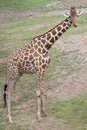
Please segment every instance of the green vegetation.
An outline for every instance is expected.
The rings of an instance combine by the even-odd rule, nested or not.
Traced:
[[[21,127],[16,125],[17,124],[12,124],[6,123],[6,124],[2,122],[3,120],[4,119],[0,120],[0,124],[1,124],[0,126],[0,130],[21,130]]]
[[[4,58],[9,56],[10,52],[9,50],[2,50],[4,51],[0,51],[0,58]]]
[[[62,77],[62,78],[66,76],[71,75],[71,74],[80,70],[82,65],[80,60],[80,56],[82,56],[82,54],[77,51],[79,50],[73,51],[62,51],[58,48],[53,47],[50,53],[52,61],[51,66],[50,66],[52,70],[57,70],[54,72],[56,75],[56,72],[58,77]],[[64,75],[63,73],[62,75],[62,71],[65,71]],[[71,58],[72,56],[72,60]]]
[[[0,12],[4,12],[9,11],[7,12],[14,11],[28,11],[34,9],[43,8],[48,4],[53,2],[57,2],[61,3],[64,7],[62,8],[67,8],[64,6],[65,4],[64,5],[65,0],[60,0],[62,1],[58,0],[60,1],[56,0],[14,0],[16,1],[12,0],[0,0]],[[78,5],[75,4],[76,7],[81,8],[86,8],[86,5],[84,4],[80,5],[76,4]],[[54,10],[56,9],[54,8],[53,8]],[[65,5],[67,6],[67,4]],[[60,4],[59,5],[60,7]]]
[[[6,67],[5,64],[1,64],[0,62],[0,72],[5,72]],[[1,75],[0,74],[0,76],[1,76]]]
[[[64,119],[62,120],[67,122],[66,123],[70,124],[73,129],[76,130],[87,130],[87,97],[82,97],[84,98],[76,98],[69,100],[59,101],[54,104],[52,105],[54,106],[50,106],[52,107],[47,110],[59,119]]]
[[[55,1],[53,0],[14,0],[16,1],[12,0],[0,0],[0,9],[1,13],[3,10],[4,12],[9,11],[26,11],[31,9],[43,7],[47,5],[49,3]]]

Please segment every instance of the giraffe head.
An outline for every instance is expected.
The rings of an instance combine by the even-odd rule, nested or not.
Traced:
[[[71,7],[70,12],[70,17],[72,21],[73,26],[76,27],[77,27],[77,12],[75,8],[76,7]]]
[[[75,10],[75,7],[71,7],[70,9],[70,13],[64,13],[64,16],[69,17],[70,17],[72,23],[74,27],[77,27],[77,17],[81,15],[83,12],[81,9],[77,14],[76,8]]]

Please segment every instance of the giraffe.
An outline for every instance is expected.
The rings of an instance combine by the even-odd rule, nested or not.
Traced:
[[[41,120],[42,116],[46,116],[45,110],[44,97],[45,93],[44,92],[43,79],[46,68],[50,63],[50,58],[48,55],[48,51],[51,47],[68,28],[72,25],[75,27],[77,27],[77,13],[75,7],[71,7],[70,11],[70,15],[60,23],[56,26],[47,32],[41,35],[36,37],[31,40],[30,44],[26,45],[24,48],[17,51],[10,55],[7,60],[7,80],[5,85],[4,86],[4,97],[5,107],[7,104],[7,117],[8,121],[12,123],[11,110],[11,94],[12,90],[16,83],[24,73],[29,74],[34,73],[36,74],[37,84],[36,88],[37,106],[37,117],[39,121]]]

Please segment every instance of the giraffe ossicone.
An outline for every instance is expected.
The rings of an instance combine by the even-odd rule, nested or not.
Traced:
[[[69,17],[64,20],[56,26],[47,32],[41,35],[36,37],[31,40],[30,44],[26,45],[25,48],[21,49],[18,51],[10,55],[7,61],[7,87],[8,88],[4,89],[4,100],[6,105],[7,103],[7,117],[10,122],[12,122],[11,113],[11,92],[13,87],[19,79],[24,73],[30,74],[31,73],[35,73],[37,78],[36,94],[37,98],[37,116],[39,120],[41,120],[41,116],[46,115],[45,112],[44,96],[44,92],[43,90],[44,86],[43,85],[43,81],[44,73],[46,68],[49,64],[50,63],[50,59],[48,55],[48,52],[51,47],[59,38],[72,24],[76,27],[77,25],[77,15],[76,10],[74,7],[70,9],[70,13]]]

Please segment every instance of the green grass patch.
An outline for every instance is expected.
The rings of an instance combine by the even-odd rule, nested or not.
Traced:
[[[3,10],[4,12],[7,11],[25,11],[30,10],[35,8],[39,8],[44,6],[51,2],[55,1],[53,0],[14,0],[16,1],[12,0],[0,0],[0,9],[1,13]]]
[[[6,124],[3,119],[3,117],[1,121],[0,119],[0,130],[21,130],[21,126],[16,124],[16,123],[11,124],[7,122]],[[3,122],[2,123],[2,121],[3,121]]]
[[[5,72],[6,68],[5,64],[0,63],[0,72]]]
[[[50,108],[49,109],[48,111],[59,119],[62,119],[66,121],[66,123],[69,123],[72,127],[73,129],[78,130],[87,130],[87,97],[83,97],[85,98],[77,98],[69,100],[56,102],[57,103],[53,104],[54,105]]]
[[[59,70],[59,72],[58,76],[61,77],[59,76],[63,77],[61,76],[68,76],[66,75],[71,74],[75,72],[80,70],[83,64],[81,64],[81,57],[83,57],[83,54],[77,50],[73,51],[63,51],[65,50],[61,51],[58,47],[57,49],[57,45],[55,49],[55,45],[50,52],[51,57],[52,61],[51,66],[49,67],[53,67],[50,69],[54,68],[52,69],[57,70],[56,72],[58,73]],[[62,74],[62,70],[63,71],[67,72],[64,74]]]
[[[48,4],[54,2],[59,2],[56,0],[14,0],[16,1],[12,0],[0,0],[0,12],[13,11],[26,11],[34,9],[43,8]],[[83,6],[82,4],[80,5],[76,4],[78,5],[75,5],[76,7],[81,8],[86,8],[86,6],[83,2]],[[66,1],[67,5],[66,3],[65,6],[62,8],[66,9],[67,7],[68,1]],[[65,4],[63,3],[65,3],[65,0],[60,0],[62,1],[58,3]],[[54,5],[54,11],[56,7]],[[58,5],[61,6],[60,4]]]
[[[10,52],[9,50],[1,50],[0,53],[0,58],[4,58],[9,56]]]

